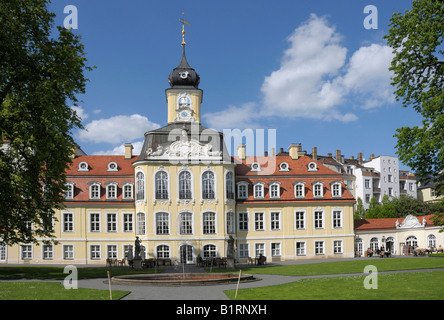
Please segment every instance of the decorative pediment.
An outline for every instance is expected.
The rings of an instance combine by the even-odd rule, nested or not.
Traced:
[[[191,158],[202,159],[211,159],[215,157],[220,157],[223,153],[220,151],[212,151],[213,145],[201,143],[194,139],[189,140],[179,140],[172,143],[167,147],[159,145],[156,150],[149,148],[146,153],[146,157],[153,159],[165,158],[170,159],[187,159]]]
[[[397,219],[396,224],[396,228],[400,229],[415,228],[423,227],[425,223],[421,223],[416,217],[412,215],[411,215],[406,216],[404,220],[400,225]]]

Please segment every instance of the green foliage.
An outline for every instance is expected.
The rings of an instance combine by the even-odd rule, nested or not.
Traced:
[[[378,204],[375,197],[372,198],[369,208],[365,215],[365,219],[386,218],[400,218],[409,215],[419,216],[439,213],[444,212],[444,203],[426,203],[407,195],[402,195],[398,198],[394,198],[390,199],[387,195],[385,195],[381,204]]]
[[[357,207],[355,211],[354,218],[355,219],[363,219],[365,215],[365,211],[362,200],[360,197],[358,197],[357,202]]]
[[[403,14],[395,13],[391,19],[389,34],[385,36],[395,55],[390,68],[394,73],[391,84],[396,87],[395,93],[398,101],[401,99],[404,107],[412,106],[423,117],[422,126],[404,127],[397,129],[397,147],[400,160],[414,170],[417,177],[424,185],[434,179],[437,195],[444,194],[444,63],[443,58],[444,4],[443,0],[417,0],[412,2],[412,9]]]
[[[81,120],[69,106],[77,102],[76,95],[84,93],[87,80],[83,73],[92,69],[85,64],[84,48],[79,39],[72,31],[57,26],[57,38],[52,38],[55,14],[48,12],[47,7],[49,0],[9,0],[0,2],[0,135],[4,141],[0,153],[0,225],[3,242],[9,244],[34,242],[41,237],[52,237],[51,223],[54,209],[60,207],[66,182],[64,175],[69,163],[74,144],[71,134],[72,130],[81,127]],[[28,227],[31,222],[33,229]]]

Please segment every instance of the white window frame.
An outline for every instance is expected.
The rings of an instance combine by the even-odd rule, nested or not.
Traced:
[[[264,199],[265,190],[265,186],[264,182],[262,182],[258,181],[260,182],[255,182],[253,185],[253,193],[254,199]],[[260,189],[256,190],[256,188],[257,187]],[[257,191],[259,192],[256,192]]]
[[[115,182],[110,182],[106,184],[106,199],[109,200],[116,200],[117,198],[118,188],[118,184]],[[112,190],[113,189],[115,190]]]
[[[255,256],[257,259],[260,255],[261,253],[264,256],[266,256],[266,246],[264,242],[254,243],[255,247]]]
[[[294,214],[295,220],[295,224],[294,226],[295,230],[306,230],[306,224],[307,226],[306,219],[306,210],[302,210],[298,209],[300,210],[295,210]],[[298,222],[302,222],[300,223],[304,226],[301,227],[300,225],[298,228]],[[300,214],[302,214],[302,219],[297,216]]]
[[[254,212],[254,231],[264,231],[266,230],[265,225],[266,227],[266,216],[264,211],[256,211],[258,212]]]
[[[141,211],[140,211],[136,213],[136,235],[146,235],[147,232],[146,227],[146,213]]]
[[[272,182],[269,186],[270,199],[280,199],[280,182]],[[273,189],[276,188],[276,190]]]
[[[115,212],[107,212],[106,215],[106,232],[110,233],[114,233],[118,232],[118,214]]]
[[[29,244],[24,244],[20,245],[20,256],[21,260],[32,260],[33,258],[33,245]]]
[[[89,187],[89,199],[92,200],[100,200],[101,196],[101,184],[98,182],[92,182]],[[96,187],[99,189],[96,191],[93,191],[93,189],[94,187]],[[96,197],[95,193],[97,192],[98,195]]]
[[[100,260],[101,258],[101,245],[99,244],[90,244],[89,247],[89,256],[90,260]],[[99,250],[94,250],[93,252],[93,248]]]
[[[305,256],[306,254],[306,242],[304,241],[296,241],[295,244],[295,252],[296,256]],[[300,246],[298,249],[298,244],[300,244]]]
[[[225,180],[224,178],[225,184],[225,199],[228,200],[234,200],[235,198],[235,176],[233,170],[229,169],[230,170],[226,170],[225,175]],[[231,174],[231,182],[228,178],[228,175]]]
[[[187,211],[183,211],[179,212],[179,221],[178,225],[179,229],[179,234],[182,235],[194,235],[194,214],[190,211],[185,210]],[[185,216],[188,219],[184,219]]]
[[[294,195],[296,199],[305,199],[305,182],[298,181],[300,182],[294,182]],[[297,194],[299,193],[299,190],[301,194]],[[300,190],[297,189],[300,188]]]
[[[146,179],[145,174],[142,170],[138,169],[135,176],[135,195],[136,201],[138,200],[140,201],[144,201],[146,196],[145,197],[146,191],[145,193],[146,185]]]
[[[341,198],[342,196],[342,183],[337,181],[338,182],[333,182],[331,185],[331,193],[333,198]]]
[[[238,257],[241,258],[246,258],[250,257],[250,247],[249,243],[238,243]]]
[[[229,234],[235,234],[236,230],[236,224],[235,213],[231,210],[230,210],[226,212],[226,233]]]
[[[214,211],[204,211],[202,214],[202,234],[207,235],[217,234],[217,213]],[[208,217],[212,217],[213,215],[214,219],[208,219]],[[214,229],[214,232],[212,232],[212,229]]]
[[[110,172],[117,172],[118,170],[118,166],[116,162],[110,162],[108,163],[108,167],[107,171]]]
[[[123,212],[122,215],[122,232],[126,232],[124,233],[130,232],[134,232],[134,214],[131,212]]]
[[[88,172],[89,170],[89,166],[87,162],[83,161],[79,163],[78,167],[78,171],[81,172]]]
[[[107,244],[106,247],[106,255],[107,259],[117,259],[118,257],[118,245],[116,244]],[[113,249],[115,250],[110,250]]]
[[[99,212],[89,212],[88,215],[89,225],[88,229],[90,233],[97,233],[101,232],[101,213]],[[93,215],[96,216],[98,216],[98,221],[93,221],[92,217]],[[93,226],[93,222],[94,224],[94,228],[92,228]],[[96,229],[96,226],[98,230],[94,230]]]
[[[271,242],[270,244],[270,248],[271,256],[274,257],[280,257],[282,254],[282,243],[280,242]]]
[[[282,216],[281,211],[276,211],[270,211],[270,230],[273,231],[280,231],[282,226],[281,217]],[[274,216],[274,214],[277,214],[277,220]]]
[[[343,227],[343,210],[339,208],[334,208],[332,211],[332,229],[342,229]],[[339,217],[336,216],[336,214],[339,214]]]
[[[133,183],[127,182],[128,183],[124,183],[122,187],[122,196],[123,200],[133,200],[134,196],[134,187]],[[130,190],[127,190],[128,189]]]
[[[62,212],[62,233],[73,233],[75,232],[74,227],[75,226],[74,219],[75,216],[73,212]],[[70,216],[70,219],[67,219],[68,216]],[[66,226],[68,225],[69,227],[67,228]]]
[[[170,176],[168,171],[161,167],[154,172],[153,179],[154,179],[153,184],[154,188],[153,189],[154,194],[153,195],[153,199],[162,201],[163,200],[170,200]],[[160,182],[165,180],[165,179],[158,179],[158,175],[162,174],[166,174],[166,186],[162,186],[162,182]],[[161,184],[158,185],[158,180]],[[166,196],[165,198],[165,194],[166,192]]]
[[[343,240],[339,239],[335,239],[334,241],[333,239],[333,253],[336,254],[343,254]]]
[[[250,228],[249,227],[249,213],[247,212],[238,212],[237,215],[238,219],[237,220],[238,232],[248,232]],[[246,229],[240,227],[244,225],[246,224]]]
[[[325,241],[323,240],[315,240],[314,243],[314,249],[315,255],[324,255],[325,253]]]
[[[72,200],[74,197],[75,184],[72,182],[67,182],[65,185],[66,190],[65,188],[64,199],[67,200]]]
[[[248,199],[248,182],[244,181],[242,181],[237,183],[237,198],[240,199]],[[243,189],[240,187],[245,187],[245,190],[241,190]]]
[[[42,259],[45,260],[54,260],[54,248],[53,244],[43,244],[42,247]]]
[[[211,168],[206,168],[206,169],[202,171],[200,179],[201,193],[201,197],[202,201],[209,200],[217,200],[217,177],[215,171]],[[211,191],[209,187],[208,190],[204,190],[208,187],[206,187],[206,183],[204,183],[204,176],[207,172],[212,173],[213,176],[212,181],[213,179],[212,186],[212,191],[214,195],[213,197],[204,197],[204,195],[210,191]]]
[[[177,176],[177,191],[178,189],[177,199],[182,200],[193,200],[194,198],[193,185],[194,187],[193,176],[191,170],[185,169],[184,170],[180,170]],[[190,182],[185,184],[189,184],[189,189],[191,190],[182,190],[182,185],[181,180],[182,182],[181,176],[189,173],[190,177],[189,181]],[[183,192],[189,193],[190,195],[189,199],[188,197],[181,196]],[[188,181],[188,179],[184,179],[184,181]]]
[[[166,211],[157,211],[159,212],[155,212],[154,217],[155,221],[154,222],[155,230],[155,234],[158,235],[170,235],[171,233],[170,218],[170,213]]]
[[[74,260],[75,258],[75,249],[74,244],[63,244],[62,247],[62,254],[63,260]]]
[[[320,208],[316,208],[313,212],[313,229],[325,229],[325,210]],[[316,215],[321,214],[320,218]]]
[[[313,197],[316,198],[323,198],[324,196],[323,183],[318,181],[319,182],[314,182],[312,186],[313,188]]]

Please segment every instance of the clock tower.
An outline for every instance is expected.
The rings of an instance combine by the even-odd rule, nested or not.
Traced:
[[[165,90],[168,107],[168,124],[184,122],[187,123],[194,123],[201,124],[201,119],[200,106],[202,101],[203,91],[198,88],[200,78],[196,71],[188,64],[185,54],[185,31],[183,25],[182,34],[182,57],[178,66],[172,70],[168,78],[170,86],[171,87]]]

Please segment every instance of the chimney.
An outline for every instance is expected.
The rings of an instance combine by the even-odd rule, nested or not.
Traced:
[[[264,151],[264,157],[267,157],[268,155],[268,151]]]
[[[133,146],[131,143],[126,143],[124,144],[125,150],[125,155],[124,159],[126,160],[130,160],[132,158],[132,154]]]
[[[327,156],[328,157],[332,158],[330,157],[332,157],[332,153],[328,153]]]
[[[244,144],[240,144],[242,145],[239,145],[237,149],[238,153],[238,158],[241,160],[245,160],[246,156],[246,145]]]
[[[275,148],[272,148],[271,151],[271,156],[275,156],[276,155],[275,150]]]
[[[371,154],[370,156],[370,160],[373,160],[375,158],[374,154]]]
[[[354,156],[350,156],[350,159],[353,160],[354,160]]]
[[[361,164],[363,163],[363,155],[360,151],[360,153],[358,153],[358,163]]]
[[[341,160],[341,150],[336,150],[336,160],[340,162]]]
[[[300,151],[301,147],[301,145],[299,144],[291,144],[288,148],[291,159],[296,160],[298,159],[298,152]]]
[[[312,150],[312,159],[316,161],[317,161],[317,147],[313,147]]]

